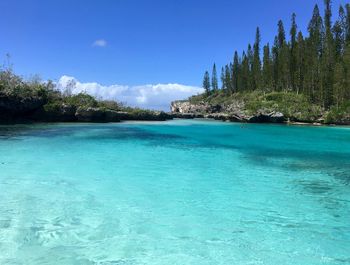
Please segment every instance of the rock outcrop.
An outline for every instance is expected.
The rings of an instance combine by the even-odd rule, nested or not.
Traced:
[[[99,108],[88,107],[88,108],[83,107],[79,107],[76,111],[75,116],[79,122],[105,122],[106,118],[106,112],[103,110]]]
[[[284,116],[281,112],[276,112],[274,111],[269,113],[259,112],[249,118],[248,122],[255,123],[282,123],[286,121],[285,117]]]
[[[176,101],[171,103],[171,110],[174,117],[179,118],[191,119],[192,118],[206,118],[225,121],[236,122],[261,123],[282,123],[286,121],[284,114],[276,111],[260,110],[252,114],[247,112],[244,107],[244,103],[240,101],[234,102],[230,104],[221,104],[223,105],[216,104],[212,105],[205,102],[201,102],[194,104],[187,101]]]
[[[178,113],[185,114],[190,114],[211,113],[219,113],[223,110],[223,106],[219,105],[213,105],[203,102],[201,102],[197,104],[192,104],[188,101],[176,101],[171,103],[171,112],[174,114]]]

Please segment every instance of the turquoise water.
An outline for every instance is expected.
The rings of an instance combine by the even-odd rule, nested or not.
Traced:
[[[160,123],[74,124],[0,126],[0,264],[40,264],[88,264],[119,265],[160,264],[164,265],[245,264],[289,265],[350,264],[350,127],[307,127],[268,125],[249,125],[202,121],[177,121]]]

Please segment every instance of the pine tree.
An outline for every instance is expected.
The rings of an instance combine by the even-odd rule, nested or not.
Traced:
[[[265,91],[272,91],[273,87],[272,65],[272,61],[270,53],[270,48],[269,44],[268,44],[264,46],[263,51],[263,71],[262,69],[263,89]]]
[[[345,50],[346,44],[346,39],[347,23],[347,19],[344,8],[342,5],[340,5],[339,10],[339,18],[338,20],[340,25],[341,37],[341,54],[342,56]]]
[[[334,38],[334,43],[335,59],[337,62],[341,58],[343,51],[344,42],[343,31],[341,23],[341,21],[337,20],[339,21],[336,21],[332,29],[332,31]]]
[[[253,66],[254,56],[253,49],[252,51],[252,47],[249,43],[247,51],[248,67],[248,79],[247,90],[252,90],[254,86]]]
[[[283,22],[282,20],[279,20],[278,25],[278,47],[280,50],[284,46],[286,39],[284,27]]]
[[[230,85],[230,92],[233,93],[234,93],[234,84],[233,69],[233,64],[231,61],[229,65],[229,69]]]
[[[249,64],[249,60],[245,52],[243,52],[242,57],[242,64],[241,69],[242,67],[241,74],[241,81],[240,90],[243,91],[247,91],[249,88],[250,70]]]
[[[252,88],[253,90],[258,89],[261,87],[261,69],[260,50],[260,46],[261,38],[259,26],[256,30],[256,35],[255,39],[253,55],[252,70]]]
[[[220,76],[222,87],[221,86],[222,90],[226,90],[227,88],[225,80],[225,71],[223,66],[221,69],[221,76]]]
[[[323,103],[326,108],[328,108],[332,105],[333,97],[333,92],[334,58],[335,57],[334,50],[334,44],[333,39],[331,19],[332,15],[331,6],[331,0],[325,0],[325,8],[326,6],[325,13],[324,21],[325,29],[325,36],[324,53],[322,59],[322,76],[323,98]]]
[[[296,58],[296,62],[295,60],[296,65],[296,69],[295,81],[296,91],[297,93],[302,92],[306,94],[307,96],[307,91],[305,91],[304,86],[305,65],[305,43],[302,32],[299,32],[298,34],[296,46],[295,50]]]
[[[204,75],[203,82],[203,87],[207,95],[211,94],[210,93],[210,78],[209,73],[207,70]]]
[[[324,30],[322,17],[320,15],[319,9],[316,4],[313,11],[313,15],[308,27],[309,37],[306,42],[306,50],[305,58],[307,67],[308,66],[305,70],[305,88],[311,100],[316,103],[320,103],[322,99],[321,74],[321,64],[320,59],[323,52],[323,42]]]
[[[289,58],[290,66],[289,65],[290,72],[290,76],[291,86],[294,91],[296,91],[296,86],[295,81],[297,73],[296,64],[297,55],[296,54],[297,36],[297,32],[296,15],[294,12],[292,15],[292,24],[290,32],[290,38],[291,36],[290,45],[290,60]]]
[[[344,35],[345,41],[345,45],[344,49],[345,48],[350,44],[350,4],[346,4],[345,7],[346,14],[345,15],[345,31]]]
[[[211,88],[212,86],[213,91],[217,91],[218,89],[218,83],[217,74],[216,65],[214,62],[212,73]]]
[[[278,42],[277,51],[278,56],[277,57],[278,69],[277,67],[278,74],[277,87],[279,91],[286,90],[290,89],[289,88],[289,79],[290,81],[289,74],[289,49],[286,43],[285,32],[283,22],[280,20],[278,23],[278,34],[277,38]]]
[[[227,65],[225,67],[225,80],[226,88],[228,92],[232,91],[232,87],[231,74],[230,67],[231,66]]]
[[[278,37],[276,36],[275,38],[273,47],[272,47],[273,73],[274,87],[274,91],[279,91],[279,78],[280,80],[279,73],[279,48]]]
[[[233,62],[232,77],[233,83],[232,87],[234,92],[235,92],[239,91],[239,75],[240,65],[238,53],[239,52],[235,51]]]

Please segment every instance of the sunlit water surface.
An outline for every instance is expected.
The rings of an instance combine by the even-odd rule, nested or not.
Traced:
[[[298,127],[271,125],[248,125],[201,121],[184,121],[180,120],[161,123],[77,124],[0,126],[0,264],[50,265],[65,264],[137,265],[142,264],[182,265],[227,264],[244,265],[248,264],[287,265],[350,264],[350,127]]]

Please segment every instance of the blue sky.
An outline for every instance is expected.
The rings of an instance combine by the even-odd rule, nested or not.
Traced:
[[[119,84],[133,86],[143,84],[160,84],[176,83],[194,86],[201,86],[203,72],[215,62],[220,66],[228,62],[231,58],[235,49],[241,51],[247,47],[248,42],[253,42],[256,26],[260,26],[264,44],[266,41],[272,42],[276,31],[278,19],[283,19],[288,32],[291,13],[296,12],[299,28],[305,31],[315,3],[323,7],[323,0],[298,0],[292,1],[270,0],[251,0],[247,1],[225,0],[208,1],[189,0],[29,0],[0,0],[1,15],[0,32],[0,57],[4,62],[5,54],[9,52],[16,72],[25,76],[38,73],[43,79],[57,80],[64,75],[73,76],[82,82],[96,82],[106,85]],[[336,14],[339,4],[346,1],[336,0],[333,4],[333,10]],[[99,45],[93,45],[97,40]]]

